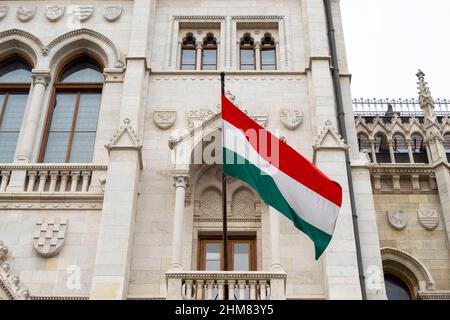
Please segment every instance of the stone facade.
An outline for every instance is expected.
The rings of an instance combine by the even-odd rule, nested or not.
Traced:
[[[354,119],[341,19],[338,0],[331,0],[335,24],[348,140],[344,143],[337,132],[335,104],[323,0],[250,1],[234,0],[133,0],[89,1],[80,0],[38,1],[2,1],[0,5],[0,62],[13,54],[20,54],[33,65],[33,80],[13,163],[0,164],[0,254],[4,274],[0,272],[0,298],[65,299],[166,299],[205,297],[215,290],[221,295],[225,284],[234,284],[242,297],[249,290],[249,298],[294,299],[362,299],[349,185],[346,166],[346,151],[350,156],[363,269],[368,299],[386,299],[382,266],[408,275],[415,286],[414,296],[429,298],[448,298],[450,289],[449,226],[450,179],[442,142],[443,132],[433,127],[436,122],[431,113],[421,131],[430,135],[427,151],[431,157],[430,165],[388,165],[373,163],[358,147],[358,133],[369,130],[363,118]],[[198,271],[200,237],[221,234],[221,187],[220,166],[205,163],[189,164],[199,147],[216,148],[213,138],[220,130],[220,70],[226,71],[226,88],[235,103],[268,129],[275,130],[292,146],[344,187],[344,200],[333,241],[322,258],[315,262],[312,242],[259,199],[253,191],[241,182],[229,179],[227,208],[230,234],[236,236],[254,236],[256,245],[256,271],[215,273]],[[56,78],[64,63],[81,53],[95,58],[103,66],[104,80],[92,164],[46,164],[38,161]],[[42,218],[46,221],[66,221],[63,232],[58,225],[45,241],[56,242],[62,247],[52,257],[45,257],[33,247],[38,241]],[[217,43],[217,70],[200,70],[202,41],[211,32]],[[247,32],[255,41],[255,71],[240,70],[239,44]],[[196,39],[196,70],[180,70],[183,40],[190,32]],[[268,33],[274,38],[276,70],[261,70],[261,38]],[[389,224],[386,211],[403,210],[409,222],[403,230],[394,230]],[[418,210],[433,210],[422,223],[430,224],[437,213],[439,224],[431,230],[424,230]],[[425,114],[432,109],[426,96],[421,96]],[[19,276],[21,287],[9,277],[10,270]]]

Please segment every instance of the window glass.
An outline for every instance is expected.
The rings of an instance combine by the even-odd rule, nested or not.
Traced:
[[[87,60],[79,62],[73,64],[66,69],[61,76],[60,81],[62,83],[101,83],[104,81],[104,77],[99,67],[91,61]]]
[[[203,70],[216,70],[217,68],[217,50],[215,49],[204,49],[203,52],[203,67],[202,65]]]
[[[265,50],[261,50],[261,70],[275,70],[276,68],[276,62],[275,53],[275,49],[263,49]]]
[[[241,69],[244,70],[255,70],[255,53],[253,49],[241,49]]]
[[[30,83],[32,78],[31,69],[29,65],[20,59],[14,59],[16,60],[11,60],[4,63],[0,65],[0,83]]]
[[[407,285],[402,281],[396,277],[389,275],[385,275],[385,280],[386,292],[388,300],[411,300],[411,299]]]
[[[196,64],[195,66],[196,60],[196,50],[194,49],[183,49],[182,52],[182,64],[181,69],[184,70],[195,70],[196,68]]]
[[[205,254],[205,264],[206,262],[205,269],[207,271],[220,271],[221,269],[221,247],[220,243],[206,243]]]
[[[249,243],[234,243],[233,253],[234,271],[249,271],[250,269],[249,258],[250,260],[250,254]]]

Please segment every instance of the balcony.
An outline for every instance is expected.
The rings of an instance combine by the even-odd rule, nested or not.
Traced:
[[[166,272],[167,288],[167,300],[223,300],[225,295],[225,290],[228,290],[229,300],[285,300],[286,279],[287,275],[283,273],[257,272],[233,272],[235,271],[222,272],[190,271],[172,272]]]
[[[20,208],[20,203],[27,202],[27,208],[31,209],[35,207],[30,202],[36,204],[44,200],[47,202],[75,202],[81,200],[85,200],[91,203],[97,203],[101,204],[103,197],[103,188],[106,177],[107,166],[103,165],[85,164],[0,164],[0,200],[3,200],[2,206],[3,210],[8,208],[8,202],[12,206]]]

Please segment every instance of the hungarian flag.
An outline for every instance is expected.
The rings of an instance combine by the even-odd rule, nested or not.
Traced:
[[[223,174],[242,180],[254,188],[262,199],[269,205],[276,209],[292,221],[296,228],[308,235],[314,243],[316,260],[321,256],[331,240],[335,227],[339,210],[342,205],[342,188],[338,183],[331,180],[309,161],[285,143],[263,128],[235,106],[228,98],[222,95],[223,147]]]

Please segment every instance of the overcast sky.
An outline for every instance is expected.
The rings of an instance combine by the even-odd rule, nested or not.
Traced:
[[[434,98],[450,98],[450,0],[341,0],[341,6],[350,71],[353,75],[352,82],[352,94],[354,98],[417,98],[416,79],[415,73],[420,68],[425,72],[427,81],[430,85],[431,91]]]

